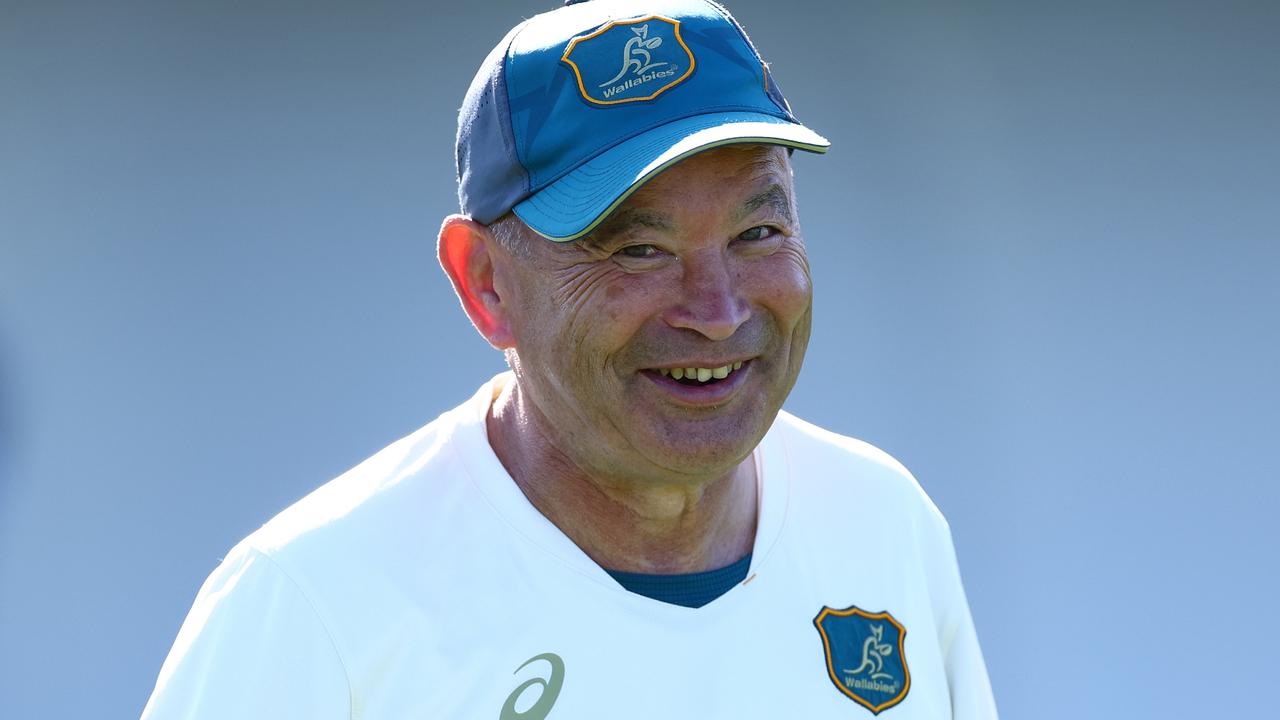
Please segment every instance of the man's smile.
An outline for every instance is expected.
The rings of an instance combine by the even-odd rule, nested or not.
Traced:
[[[697,366],[692,364],[670,368],[656,368],[656,371],[665,376],[669,376],[677,380],[685,381],[684,384],[705,383],[723,379],[733,372],[741,368],[743,361],[735,361],[712,367]]]
[[[685,367],[666,367],[645,369],[640,372],[669,396],[684,405],[705,407],[723,404],[737,392],[751,375],[753,368],[752,359],[728,362],[708,367],[703,365],[691,364]]]

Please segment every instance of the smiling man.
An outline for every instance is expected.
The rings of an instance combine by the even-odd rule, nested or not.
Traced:
[[[488,416],[489,439],[499,459],[534,506],[604,568],[655,573],[688,573],[731,565],[751,552],[757,512],[757,480],[751,454],[769,428],[796,379],[808,337],[811,301],[810,278],[794,209],[790,165],[779,146],[735,145],[705,151],[683,160],[636,190],[608,221],[576,243],[554,243],[535,236],[516,218],[503,219],[520,243],[514,253],[491,230],[461,215],[447,219],[441,235],[441,260],[476,327],[496,347],[506,350],[512,370]]]
[[[511,366],[463,404],[300,501],[238,545],[207,581],[160,674],[146,718],[839,718],[994,719],[995,709],[946,523],[902,465],[866,444],[819,429],[780,410],[801,369],[811,325],[812,286],[792,180],[791,151],[823,152],[828,142],[797,121],[750,41],[724,9],[704,0],[592,0],[534,17],[511,30],[480,68],[460,112],[457,152],[462,212],[443,221],[438,256],[470,320]]]

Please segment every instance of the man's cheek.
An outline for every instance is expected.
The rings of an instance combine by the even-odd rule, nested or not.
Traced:
[[[773,311],[783,325],[790,326],[809,311],[812,299],[812,286],[807,263],[802,253],[785,253],[781,251],[771,258],[771,262],[754,273],[753,284],[758,288],[757,300]]]

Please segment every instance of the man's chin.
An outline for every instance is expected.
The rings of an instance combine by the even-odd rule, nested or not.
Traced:
[[[717,426],[722,423],[673,423],[652,437],[647,447],[637,447],[639,451],[648,457],[654,465],[694,481],[724,474],[732,470],[749,457],[767,430],[767,425],[762,426],[758,418],[753,423],[725,422],[723,428]],[[753,431],[745,432],[749,427]]]

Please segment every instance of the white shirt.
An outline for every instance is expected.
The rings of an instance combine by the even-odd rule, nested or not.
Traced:
[[[748,579],[711,603],[692,610],[627,592],[530,504],[491,451],[484,426],[487,410],[508,376],[500,374],[468,401],[297,502],[236,546],[204,584],[160,673],[143,720],[190,718],[283,719],[538,718],[869,718],[873,707],[888,719],[977,720],[997,717],[945,520],[907,471],[882,451],[781,413],[757,450],[760,500],[757,532]]]

